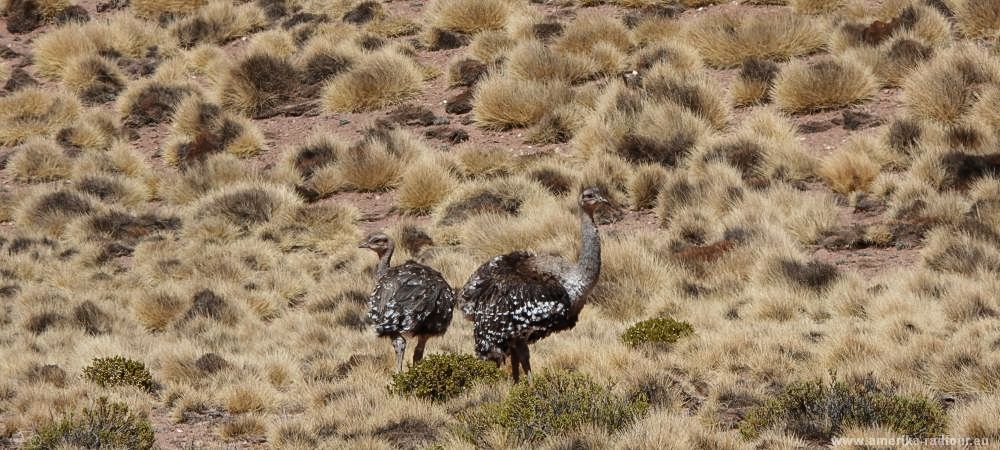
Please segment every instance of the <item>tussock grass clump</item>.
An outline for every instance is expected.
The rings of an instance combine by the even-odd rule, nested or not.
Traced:
[[[274,114],[274,110],[296,97],[299,78],[297,71],[286,58],[268,53],[258,52],[249,55],[241,59],[229,70],[220,83],[220,93],[221,105],[228,110],[256,118],[263,118]]]
[[[562,83],[548,83],[519,79],[501,74],[491,76],[479,82],[474,95],[472,114],[478,126],[488,129],[502,130],[512,128],[529,126],[538,122],[548,110],[563,102],[569,94],[569,88]]]
[[[714,67],[722,68],[735,67],[748,58],[755,58],[779,61],[815,52],[823,48],[827,41],[823,26],[815,20],[790,13],[783,12],[775,14],[743,16],[738,17],[729,13],[709,13],[694,21],[686,28],[685,37],[686,42],[698,50],[705,62]]]
[[[377,109],[396,104],[411,97],[420,91],[423,78],[420,70],[412,60],[395,52],[386,50],[369,56],[346,72],[332,79],[323,90],[321,99],[325,108],[332,112],[348,111],[355,112]]]
[[[756,58],[748,58],[742,63],[738,77],[732,88],[732,96],[734,103],[738,106],[746,106],[761,103],[768,103],[771,99],[771,91],[774,85],[774,81],[780,70],[778,65],[773,62]]]
[[[503,372],[492,362],[481,360],[472,355],[450,353],[429,355],[406,371],[395,375],[388,388],[391,393],[402,396],[410,396],[440,402],[459,396],[478,384],[496,383],[504,378]]]
[[[429,23],[438,28],[451,31],[473,34],[489,30],[499,30],[506,26],[508,17],[511,11],[510,3],[500,0],[433,0],[425,7],[425,14]]]
[[[578,82],[586,80],[597,70],[590,60],[575,55],[558,52],[540,42],[529,41],[516,47],[510,52],[508,61],[506,66],[512,76],[525,80],[534,81],[551,81]]]
[[[803,381],[791,383],[778,396],[751,410],[740,424],[740,433],[746,439],[755,439],[769,429],[776,429],[805,439],[826,442],[837,436],[846,428],[854,426],[868,426],[881,425],[909,437],[926,437],[939,435],[945,431],[948,417],[941,408],[931,400],[917,395],[903,395],[895,393],[893,388],[881,386],[871,377],[855,381],[834,381],[828,384],[822,381]]]
[[[632,163],[644,163],[659,164],[666,167],[676,167],[684,162],[692,151],[707,134],[707,128],[702,120],[685,108],[671,103],[661,104],[648,102],[640,115],[634,129],[623,132],[615,141],[614,153]]]
[[[870,70],[853,60],[845,58],[823,58],[811,62],[795,61],[784,67],[775,80],[774,93],[775,104],[779,109],[789,112],[805,112],[845,106],[865,100],[874,95],[878,86]]]
[[[196,11],[207,4],[209,0],[131,0],[130,7],[135,14],[141,17],[154,20],[158,20],[166,14],[171,14],[186,15]]]
[[[884,85],[891,86],[900,86],[913,71],[932,58],[936,52],[935,48],[930,46],[919,40],[906,37],[901,37],[889,41],[876,51],[875,62],[871,65],[875,74]]]
[[[38,429],[35,436],[26,444],[25,449],[38,450],[68,447],[93,449],[102,448],[125,448],[141,450],[148,450],[155,447],[154,429],[147,418],[131,411],[124,403],[110,402],[102,396],[92,408],[84,408],[79,416],[71,414],[60,419],[42,424]]]
[[[831,49],[837,52],[850,48],[870,48],[883,45],[890,41],[904,38],[915,39],[933,46],[942,46],[951,39],[950,23],[937,11],[931,7],[916,1],[888,2],[875,10],[875,17],[865,17],[843,22],[834,33],[831,42]]]
[[[549,436],[571,432],[587,426],[597,427],[611,433],[624,429],[646,414],[649,406],[644,397],[629,399],[620,397],[582,373],[563,371],[544,371],[527,382],[516,385],[505,398],[498,403],[488,403],[463,416],[469,438],[481,437],[492,427],[498,427],[516,441],[537,442]]]
[[[970,275],[978,273],[1000,273],[1000,251],[995,244],[995,240],[989,243],[969,234],[961,232],[957,233],[942,229],[931,231],[927,237],[925,248],[921,252],[923,264],[932,270],[937,272]]]
[[[983,37],[996,36],[1000,29],[1000,5],[993,1],[989,0],[955,0],[953,3],[955,4],[954,13],[960,29],[965,36],[970,37]]]
[[[352,46],[339,43],[326,39],[314,39],[307,43],[297,61],[297,67],[303,83],[310,86],[317,86],[316,93],[320,84],[332,78],[349,70],[357,64],[361,57],[357,50]]]
[[[75,180],[73,185],[75,189],[108,204],[119,203],[123,205],[133,207],[149,199],[148,187],[141,182],[122,176],[93,174],[83,176]]]
[[[106,19],[94,20],[83,24],[77,23],[69,23],[39,36],[34,45],[34,60],[38,73],[48,78],[60,78],[71,60],[87,56],[100,55],[110,58],[119,58],[123,61],[127,58],[144,58],[151,55],[169,55],[173,46],[169,35],[155,23],[139,19],[129,14],[122,13],[113,15]]]
[[[7,162],[7,170],[15,180],[33,183],[52,181],[66,178],[69,174],[71,164],[70,160],[56,143],[48,139],[36,137],[29,139],[23,144],[15,149],[13,154]]]
[[[633,45],[630,33],[622,22],[605,14],[583,12],[564,28],[563,32],[552,45],[559,50],[582,55],[596,55],[600,47],[609,47],[620,52],[628,52]]]
[[[199,9],[193,14],[173,23],[171,31],[182,48],[191,48],[201,43],[223,44],[262,28],[266,23],[266,15],[262,10],[252,3],[237,5],[231,2],[216,0]]]
[[[54,191],[45,191],[23,201],[16,212],[15,218],[18,225],[27,229],[32,229],[58,236],[67,224],[74,219],[92,212],[98,207],[88,197],[69,190],[58,190]]]
[[[644,344],[672,344],[676,342],[680,339],[694,334],[694,329],[688,322],[678,321],[668,316],[641,321],[629,327],[621,336],[621,340],[627,345],[634,348]]]
[[[398,188],[398,204],[404,211],[416,214],[427,214],[446,197],[447,197],[458,183],[454,176],[449,172],[437,158],[427,157],[418,160],[409,166],[403,171]]]
[[[468,51],[469,55],[483,62],[488,64],[500,61],[506,53],[517,45],[517,41],[506,31],[485,31],[476,35],[470,43]]]
[[[917,118],[928,119],[944,123],[954,123],[963,117],[975,103],[979,92],[985,84],[1000,82],[1000,66],[997,61],[980,48],[973,46],[957,46],[951,51],[938,53],[931,62],[915,70],[903,83],[903,94],[902,99],[908,110]]]
[[[704,65],[701,57],[694,48],[676,42],[658,41],[639,50],[632,55],[631,67],[641,72],[645,72],[655,66],[663,64],[680,73],[689,74],[695,74],[702,70]]]
[[[283,223],[289,223],[295,209],[302,205],[296,194],[285,188],[267,184],[239,183],[234,185],[222,187],[206,195],[193,206],[193,219],[208,224],[217,223],[233,230],[235,235],[243,235],[271,221],[279,221]]]
[[[190,97],[176,107],[173,124],[173,135],[167,143],[163,153],[164,160],[172,165],[186,168],[197,162],[203,161],[213,154],[224,151],[239,157],[248,157],[261,153],[265,148],[264,137],[254,123],[244,117],[231,114],[225,111],[220,106],[205,102],[197,97]]]
[[[845,0],[788,0],[788,3],[796,13],[814,15],[827,14],[835,12],[846,6]]]
[[[97,55],[91,55],[71,60],[63,74],[63,82],[72,92],[76,93],[85,104],[92,105],[106,103],[114,100],[125,87],[127,80],[118,67],[108,59]]]
[[[58,90],[54,92],[49,88],[35,87],[28,87],[20,90],[6,97],[0,98],[0,145],[9,146],[17,145],[25,139],[34,136],[47,136],[52,137],[60,130],[73,124],[79,116],[81,111],[80,102],[73,96],[63,91]]]
[[[846,195],[856,191],[864,192],[869,190],[873,182],[880,172],[881,166],[865,153],[844,149],[825,159],[820,166],[818,173],[832,188],[836,192]]]
[[[639,166],[630,180],[627,188],[628,196],[628,203],[632,209],[638,210],[649,209],[655,207],[660,191],[665,184],[669,176],[668,170],[661,166],[652,164]]]
[[[141,127],[158,124],[170,119],[178,105],[189,96],[198,94],[194,87],[186,84],[174,83],[167,83],[149,80],[133,83],[120,96],[117,103],[117,108],[122,117],[122,124],[129,127]]]
[[[839,278],[840,273],[836,267],[830,264],[818,261],[811,261],[804,263],[793,260],[780,260],[776,262],[776,270],[781,277],[793,283],[798,286],[804,287],[819,292],[823,291]]]
[[[467,183],[455,190],[443,201],[438,205],[434,212],[435,222],[443,226],[456,225],[467,221],[470,217],[483,214],[513,216],[519,215],[526,204],[542,195],[542,188],[518,177],[503,177],[483,182],[477,182]]]
[[[693,76],[676,71],[666,66],[657,65],[644,76],[642,86],[652,101],[667,101],[687,109],[710,124],[715,128],[721,130],[727,126],[729,118],[726,103],[718,93],[722,90],[716,83],[704,76]]]
[[[122,356],[114,356],[105,358],[95,358],[90,365],[83,369],[83,377],[88,380],[102,387],[129,386],[134,386],[146,391],[152,391],[156,389],[156,384],[148,370],[142,362],[129,359]]]

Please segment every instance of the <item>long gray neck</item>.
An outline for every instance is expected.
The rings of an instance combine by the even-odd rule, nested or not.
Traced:
[[[391,259],[394,252],[394,247],[390,246],[385,252],[380,255],[380,259],[378,264],[375,268],[374,273],[375,278],[378,279],[382,278],[385,275],[389,268]]]
[[[601,247],[598,229],[591,215],[581,210],[580,216],[582,244],[577,265],[577,271],[581,276],[584,283],[584,288],[581,295],[577,298],[571,299],[572,303],[571,308],[576,315],[583,307],[590,293],[598,279],[601,267]]]

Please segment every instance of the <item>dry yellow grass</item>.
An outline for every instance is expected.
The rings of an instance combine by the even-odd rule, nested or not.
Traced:
[[[510,52],[509,59],[506,64],[510,74],[522,80],[547,82],[552,81],[575,82],[584,81],[597,71],[597,67],[595,63],[587,58],[571,54],[567,54],[556,51],[542,43],[530,41],[519,45]]]
[[[969,37],[985,37],[996,36],[1000,29],[1000,5],[988,0],[954,0],[954,9],[955,17],[963,34]]]
[[[835,12],[846,6],[846,2],[843,0],[789,0],[788,3],[795,12],[802,14],[826,14]]]
[[[1000,184],[995,169],[1000,91],[995,50],[967,38],[968,16],[956,18],[957,34],[920,0],[890,0],[874,4],[798,1],[724,18],[712,7],[671,18],[666,2],[641,0],[578,1],[548,6],[522,1],[430,1],[420,12],[427,29],[446,19],[469,26],[470,47],[440,53],[409,44],[407,21],[380,24],[400,7],[352,0],[231,3],[178,0],[134,0],[131,7],[79,24],[55,26],[35,36],[28,71],[44,84],[0,96],[0,143],[6,163],[0,195],[0,342],[0,446],[24,446],[41,424],[107,397],[211,447],[255,445],[278,448],[791,448],[828,445],[833,437],[900,436],[890,424],[858,423],[821,435],[785,420],[749,439],[740,435],[741,418],[797,381],[859,378],[870,373],[895,392],[958,400],[945,410],[944,435],[996,438],[999,358],[994,340],[1000,287]],[[601,278],[574,327],[531,346],[537,378],[546,370],[569,370],[589,377],[623,399],[645,398],[651,407],[617,432],[589,421],[530,440],[512,429],[465,430],[467,417],[529,385],[500,380],[438,403],[392,394],[393,356],[364,320],[375,258],[356,247],[363,234],[381,228],[401,242],[417,228],[435,241],[421,252],[401,244],[393,262],[414,258],[440,271],[452,286],[461,287],[475,267],[503,252],[522,250],[574,259],[579,251],[578,192],[595,184],[625,210],[598,212],[603,246]],[[885,85],[903,85],[903,108],[882,129],[833,131],[845,141],[825,159],[796,125],[817,118],[782,115],[854,102],[858,66]],[[380,121],[403,96],[470,132],[465,144],[426,143],[413,136],[425,128]],[[155,395],[133,387],[101,387],[80,376],[94,358],[115,355],[143,362],[160,388]],[[438,102],[455,94],[443,61],[478,60],[490,73],[475,86],[472,115],[444,115]],[[876,45],[837,45],[835,26],[895,18],[913,5],[917,22]],[[669,345],[626,346],[620,335],[635,322],[665,315],[690,324],[696,332]],[[116,108],[82,107],[78,97],[102,69],[128,74]],[[432,341],[429,352],[473,353],[473,324],[456,317],[446,335]],[[295,90],[296,102],[321,101],[324,114],[249,119],[291,99],[266,79]],[[791,107],[781,101],[780,83],[822,95]],[[828,38],[835,54],[792,60],[772,90],[777,62],[821,51]],[[737,77],[708,67],[736,67],[755,54],[758,64]],[[359,26],[342,20],[369,5],[373,20]],[[279,62],[280,70],[242,63],[261,53]],[[809,65],[833,60],[843,67],[810,75]],[[778,96],[777,105],[728,111],[731,103],[756,105]],[[265,10],[273,16],[248,28],[239,16],[257,17]],[[879,112],[900,94],[880,92]],[[701,32],[715,40],[698,48],[691,38]]]
[[[70,171],[70,160],[56,143],[48,139],[37,137],[28,138],[22,145],[15,148],[13,154],[7,163],[7,170],[15,180],[34,183],[52,181],[66,178]]]
[[[472,34],[484,31],[501,29],[506,25],[508,17],[511,12],[512,4],[499,0],[433,0],[427,6],[424,13],[428,21],[438,28]]]
[[[208,4],[208,0],[138,0],[130,4],[132,9],[138,16],[154,20],[158,20],[163,14],[172,13],[187,14],[195,11]]]
[[[454,176],[443,166],[442,162],[431,156],[426,156],[406,166],[401,176],[398,191],[399,197],[397,201],[401,209],[409,213],[418,214],[427,214],[448,195],[449,195],[458,183]]]
[[[478,83],[474,94],[472,114],[478,126],[489,129],[506,129],[516,127],[524,127],[532,125],[542,118],[546,111],[566,100],[571,90],[564,84],[556,82],[543,82],[519,79],[503,74],[489,76]]]
[[[824,58],[809,62],[794,61],[785,66],[776,77],[773,92],[775,104],[779,109],[788,112],[804,112],[844,106],[867,100],[876,93],[878,86],[870,70],[856,61],[848,58]]]
[[[996,83],[1000,78],[1000,64],[983,50],[975,46],[962,45],[945,52],[939,52],[931,62],[917,69],[903,83],[903,93],[902,100],[910,112],[917,117],[944,123],[954,123],[967,113],[976,100],[976,92],[983,83]]]
[[[381,108],[398,103],[420,92],[423,77],[416,65],[408,58],[391,51],[385,51],[367,57],[361,63],[331,80],[323,89],[321,96],[325,108],[333,112],[344,111],[363,111]]]
[[[237,38],[242,37],[263,26],[266,22],[266,14],[254,4],[247,4],[237,5],[227,1],[212,0],[206,5],[197,9],[194,13],[171,23],[170,31],[177,40],[180,47],[185,48],[190,48],[202,43],[223,44]]]
[[[81,105],[75,97],[64,91],[54,91],[39,87],[28,87],[20,90],[8,96],[0,98],[0,145],[15,145],[30,137],[41,136],[53,137],[61,129],[70,125],[75,122],[81,112]]]
[[[729,13],[714,12],[705,15],[689,24],[685,29],[684,38],[686,42],[698,50],[705,62],[712,66],[722,68],[738,66],[747,58],[756,58],[772,60],[786,60],[792,57],[804,55],[819,51],[827,45],[827,39],[823,24],[817,20],[788,13],[766,14],[752,14],[741,18]]]
[[[846,195],[856,191],[867,191],[879,172],[880,167],[869,155],[848,149],[844,149],[823,160],[818,172],[831,187],[834,191]]]

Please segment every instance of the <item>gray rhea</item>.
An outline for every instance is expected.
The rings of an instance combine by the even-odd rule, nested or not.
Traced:
[[[579,199],[582,246],[578,260],[574,262],[555,257],[538,255],[525,251],[517,251],[492,258],[473,273],[461,292],[460,303],[464,318],[474,322],[475,350],[480,358],[492,360],[499,366],[510,355],[512,376],[517,382],[522,368],[527,376],[531,371],[529,345],[555,332],[572,328],[598,279],[601,266],[600,236],[594,218],[595,211],[602,205],[610,204],[598,188],[589,188],[582,191]]]
[[[379,262],[375,269],[376,282],[368,303],[368,315],[378,336],[391,338],[396,355],[397,370],[402,371],[407,336],[418,340],[413,355],[413,364],[418,363],[422,358],[426,341],[431,337],[444,334],[451,322],[455,300],[454,291],[439,272],[425,265],[409,260],[397,266],[389,267],[395,247],[393,240],[380,231],[368,237],[359,247],[373,250],[379,257]]]

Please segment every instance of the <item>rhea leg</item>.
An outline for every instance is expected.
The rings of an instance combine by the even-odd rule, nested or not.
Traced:
[[[427,336],[418,336],[418,340],[414,350],[413,359],[413,364],[415,365],[422,360],[424,352],[424,348],[428,338]]]
[[[398,372],[402,372],[403,368],[403,361],[406,344],[406,339],[398,335],[393,338],[392,343],[396,353],[396,357],[397,367]]]
[[[518,352],[520,359],[518,363],[523,370],[526,378],[530,379],[531,375],[530,358],[530,351],[527,343],[523,341],[519,341],[517,344]]]
[[[510,356],[511,362],[511,368],[512,376],[514,383],[518,383],[520,376],[519,365],[520,357],[519,348],[517,344],[511,345],[511,352]]]

